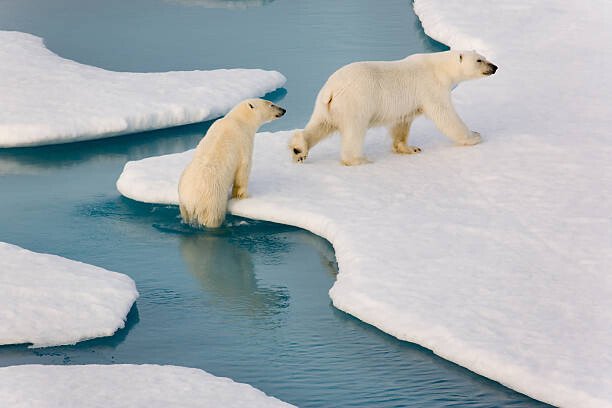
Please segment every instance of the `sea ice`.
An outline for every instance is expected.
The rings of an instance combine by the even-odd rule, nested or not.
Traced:
[[[23,365],[0,368],[0,400],[4,406],[15,408],[98,407],[145,407],[149,408],[182,407],[222,407],[226,408],[290,407],[293,406],[269,396],[249,385],[235,382],[228,378],[217,377],[198,369],[173,366],[145,365],[82,365],[64,366]]]
[[[84,340],[111,335],[124,326],[126,317],[138,295],[134,281],[126,275],[105,270],[101,268],[53,255],[32,252],[10,244],[0,242],[0,345],[30,343],[35,347],[40,347],[71,344]]]
[[[255,69],[223,69],[208,71],[193,71],[153,73],[114,72],[64,59],[46,49],[41,38],[25,33],[10,31],[0,31],[0,106],[0,147],[36,146],[102,138],[123,134],[193,123],[217,118],[228,112],[237,102],[250,97],[261,96],[282,86],[286,80],[280,72]]]
[[[608,73],[612,60],[608,42],[612,29],[607,17],[612,11],[612,3],[597,0],[587,5],[569,1],[504,1],[415,0],[415,8],[428,34],[454,48],[475,48],[501,67],[496,76],[462,85],[454,92],[455,105],[471,128],[482,133],[485,143],[472,147],[456,147],[438,133],[427,120],[416,121],[409,143],[424,148],[419,155],[400,156],[390,153],[390,138],[386,130],[370,130],[365,152],[375,163],[347,169],[338,163],[339,142],[336,136],[313,149],[304,165],[293,164],[286,146],[291,132],[257,134],[249,199],[231,202],[229,210],[236,215],[300,226],[333,242],[340,273],[330,293],[334,306],[400,339],[415,342],[449,360],[535,398],[564,407],[612,407],[612,140],[612,117],[608,112],[612,85]],[[135,200],[152,203],[177,204],[177,180],[193,151],[127,163],[116,185],[122,194]]]

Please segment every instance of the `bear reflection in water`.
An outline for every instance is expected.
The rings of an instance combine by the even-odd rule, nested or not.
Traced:
[[[286,288],[278,286],[263,286],[257,277],[253,255],[257,247],[264,247],[266,251],[281,252],[287,251],[281,248],[285,245],[273,235],[263,237],[256,234],[250,238],[246,236],[236,236],[230,232],[233,236],[228,238],[225,234],[198,233],[180,236],[180,250],[188,269],[199,281],[203,290],[207,292],[216,303],[229,310],[236,310],[257,317],[273,317],[284,311],[289,306],[289,294]]]

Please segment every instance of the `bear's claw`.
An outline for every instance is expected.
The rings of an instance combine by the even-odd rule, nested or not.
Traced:
[[[355,158],[342,160],[342,164],[345,166],[354,166],[358,165],[369,164],[373,162],[371,161],[365,157],[359,157]]]
[[[297,163],[302,163],[306,160],[307,156],[307,153],[303,152],[300,150],[296,148],[294,148],[293,151],[293,161]]]
[[[483,140],[479,132],[472,131],[472,135],[461,141],[460,144],[465,146],[474,145],[479,143]]]
[[[394,145],[392,150],[396,153],[401,154],[410,154],[419,153],[422,151],[421,148],[414,146],[399,144],[400,145]]]

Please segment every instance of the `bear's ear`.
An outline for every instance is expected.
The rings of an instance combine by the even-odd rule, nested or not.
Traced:
[[[248,104],[251,109],[252,109],[256,108],[250,103]]]
[[[463,54],[460,54],[459,59],[460,59],[460,63],[462,63],[463,58]]]

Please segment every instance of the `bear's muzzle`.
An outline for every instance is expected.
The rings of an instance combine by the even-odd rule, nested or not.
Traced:
[[[277,107],[279,111],[280,112],[275,115],[278,118],[282,117],[286,112],[286,109],[282,108],[277,106]]]
[[[483,73],[486,75],[493,75],[497,70],[499,68],[495,65],[491,63],[488,63],[487,68],[489,69],[485,72]]]

